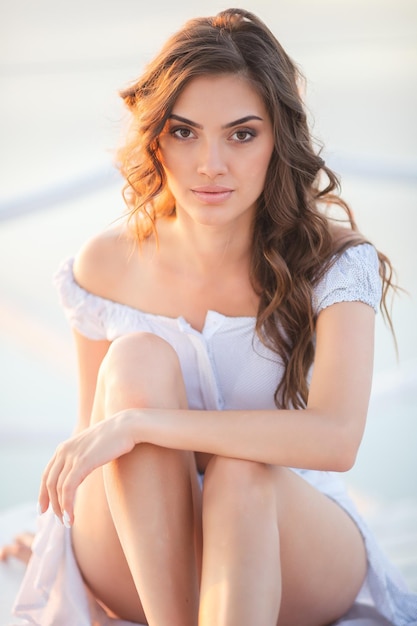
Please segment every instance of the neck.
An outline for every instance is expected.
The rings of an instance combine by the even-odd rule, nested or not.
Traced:
[[[251,225],[237,227],[236,223],[225,226],[203,225],[194,222],[188,223],[180,217],[176,217],[171,225],[175,240],[176,251],[175,255],[178,260],[183,260],[194,274],[208,275],[234,267],[245,268],[249,267],[251,247]]]

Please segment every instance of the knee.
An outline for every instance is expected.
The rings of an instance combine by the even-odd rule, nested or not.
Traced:
[[[162,408],[164,400],[172,407],[174,397],[185,402],[185,392],[179,360],[174,348],[166,341],[160,337],[151,333],[137,332],[120,337],[113,341],[101,365],[99,377],[104,387],[106,397],[114,400],[118,398],[134,406],[158,406]]]
[[[268,464],[224,457],[214,457],[210,462],[205,474],[203,494],[203,506],[213,507],[218,501],[222,507],[225,501],[233,507],[244,508],[261,506],[266,502],[271,502],[274,493],[272,468]]]

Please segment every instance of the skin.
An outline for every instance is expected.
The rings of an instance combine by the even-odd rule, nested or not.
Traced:
[[[89,340],[75,332],[79,360],[80,414],[76,435],[61,445],[43,473],[39,502],[44,512],[50,503],[55,513],[71,527],[74,550],[82,575],[98,599],[117,616],[155,626],[271,625],[323,626],[341,616],[352,604],[366,575],[366,556],[361,536],[348,514],[286,467],[345,471],[353,464],[364,428],[372,376],[374,313],[366,304],[351,302],[332,305],[320,313],[317,321],[316,358],[306,410],[222,411],[189,411],[179,361],[171,346],[159,337],[142,332],[124,336],[112,342]],[[199,331],[203,326],[208,308],[229,316],[255,316],[258,302],[248,277],[252,220],[273,147],[271,124],[262,101],[243,77],[221,75],[195,78],[182,92],[160,139],[160,153],[171,192],[176,200],[176,217],[158,221],[159,248],[150,237],[134,255],[129,232],[107,232],[89,242],[77,256],[74,271],[80,285],[93,293],[147,312],[173,317],[182,316]],[[197,481],[196,464],[206,469],[203,493]],[[218,196],[207,196],[207,187],[223,189]],[[231,124],[249,116],[245,123]]]
[[[15,537],[13,542],[4,546],[0,549],[0,561],[5,561],[12,557],[16,558],[16,559],[25,563],[28,563],[30,559],[32,553],[31,549],[33,538],[32,533],[21,533]]]

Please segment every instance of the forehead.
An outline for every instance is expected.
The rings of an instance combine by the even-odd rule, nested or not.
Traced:
[[[256,114],[262,117],[267,117],[267,111],[262,99],[250,81],[243,76],[232,74],[221,74],[200,76],[193,79],[186,85],[177,99],[173,107],[172,112],[183,116],[198,122],[202,116],[208,115],[221,117],[227,122],[231,118],[236,119],[251,114]]]

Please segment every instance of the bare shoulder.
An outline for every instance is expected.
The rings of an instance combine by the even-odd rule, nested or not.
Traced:
[[[137,248],[134,240],[123,227],[116,227],[104,231],[93,237],[86,242],[77,254],[74,263],[74,276],[78,284],[88,291],[105,298],[113,299],[119,288],[127,269],[132,252]]]

